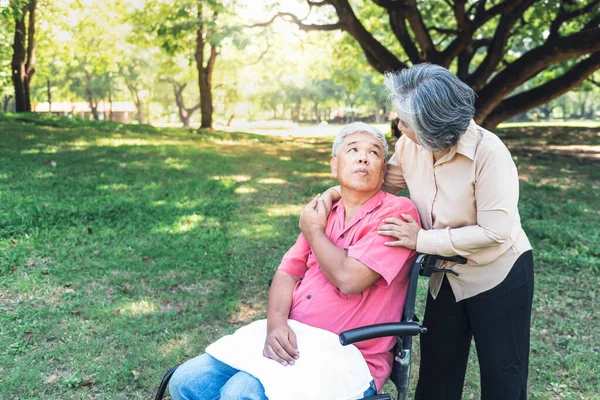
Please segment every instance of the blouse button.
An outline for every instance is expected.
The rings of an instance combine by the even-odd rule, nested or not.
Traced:
[[[308,296],[307,294],[307,299],[311,299],[312,296],[309,294]]]

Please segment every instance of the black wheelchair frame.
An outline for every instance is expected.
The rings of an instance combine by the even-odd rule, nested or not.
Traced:
[[[413,336],[427,333],[427,328],[419,324],[419,320],[415,315],[415,306],[419,275],[429,277],[433,273],[452,273],[457,275],[454,271],[447,269],[441,269],[436,266],[438,260],[443,260],[461,264],[465,264],[467,260],[459,256],[447,257],[436,255],[419,254],[412,266],[409,277],[409,283],[401,322],[395,323],[385,323],[361,327],[340,333],[339,337],[342,345],[347,345],[366,340],[389,336],[396,336],[397,342],[393,350],[394,358],[390,379],[397,388],[397,400],[407,400],[409,393],[412,358],[412,346]],[[179,366],[174,366],[163,377],[154,400],[162,400],[171,377]],[[391,400],[391,394],[379,394],[364,398],[364,400]]]

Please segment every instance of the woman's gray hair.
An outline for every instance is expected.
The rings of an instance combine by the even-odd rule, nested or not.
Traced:
[[[475,112],[475,92],[448,70],[440,66],[424,63],[393,73],[386,73],[384,81],[386,86],[390,92],[390,99],[397,112],[402,124],[413,131],[419,144],[432,151],[445,150],[455,145],[466,130]]]
[[[332,148],[332,156],[337,157],[338,150],[346,137],[355,133],[363,132],[368,133],[380,141],[384,150],[384,159],[387,159],[388,153],[388,144],[383,133],[378,129],[362,122],[353,122],[343,127],[341,131],[337,135],[334,140]]]

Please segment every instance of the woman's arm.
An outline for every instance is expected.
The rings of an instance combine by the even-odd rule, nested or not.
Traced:
[[[518,211],[519,185],[517,169],[507,148],[502,145],[491,147],[486,153],[481,153],[476,157],[475,202],[477,223],[473,225],[455,228],[438,229],[420,232],[417,245],[417,251],[428,253],[435,250],[435,254],[468,256],[483,249],[503,244],[509,239],[515,224],[519,224]],[[465,205],[456,205],[460,207]]]

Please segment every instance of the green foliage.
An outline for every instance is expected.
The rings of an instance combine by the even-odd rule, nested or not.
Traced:
[[[7,7],[0,8],[0,102],[7,95],[11,95],[15,92],[12,87],[11,73],[11,69],[10,65],[12,57],[12,47],[14,31],[14,23],[13,14],[11,8],[7,6]]]

